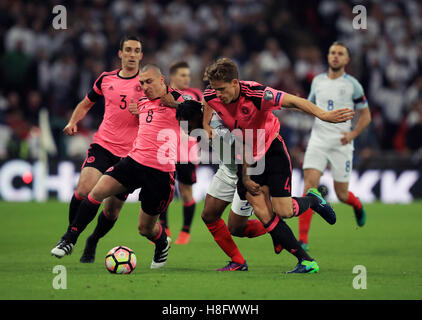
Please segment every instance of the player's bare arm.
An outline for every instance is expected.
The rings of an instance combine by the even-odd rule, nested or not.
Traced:
[[[342,145],[345,145],[349,143],[361,134],[362,131],[368,126],[371,121],[371,114],[368,106],[366,108],[359,110],[358,109],[357,115],[358,119],[355,127],[353,131],[349,132],[343,132],[343,136],[341,140]]]
[[[352,119],[354,115],[354,111],[348,108],[344,108],[336,110],[330,111],[325,111],[318,107],[314,104],[306,99],[302,98],[286,93],[284,98],[282,102],[282,106],[286,108],[297,108],[307,113],[315,116],[324,121],[334,123],[344,122]]]
[[[80,120],[82,120],[90,109],[90,108],[96,103],[91,101],[85,97],[77,106],[73,112],[71,117],[68,123],[63,130],[63,132],[67,135],[74,135],[78,130],[77,125]]]

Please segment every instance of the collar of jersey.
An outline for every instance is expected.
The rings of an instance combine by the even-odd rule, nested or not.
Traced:
[[[134,77],[138,76],[139,72],[139,68],[138,71],[135,75],[134,75],[130,77],[123,77],[119,75],[121,74],[119,74],[122,69],[119,69],[118,73],[117,71],[117,76],[122,79],[126,79],[125,80],[136,78]]]

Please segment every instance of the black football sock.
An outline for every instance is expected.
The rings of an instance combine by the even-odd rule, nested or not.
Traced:
[[[167,245],[167,235],[163,227],[159,223],[159,233],[153,238],[147,238],[150,240],[155,243],[156,247],[159,248],[165,248]]]
[[[281,219],[276,215],[275,215],[271,221],[265,226],[267,230],[270,234],[273,239],[274,246],[275,244],[281,245],[285,249],[296,257],[300,262],[304,260],[313,260],[303,249],[298,242],[289,226]]]
[[[70,241],[74,244],[76,243],[78,237],[90,222],[94,219],[101,204],[101,202],[96,201],[90,195],[82,201],[79,208],[75,218],[71,226],[70,231],[65,234],[64,238]]]
[[[78,195],[76,191],[75,191],[71,199],[69,207],[69,222],[68,231],[70,230],[71,226],[72,223],[76,215],[78,210],[81,203],[85,198],[82,197]]]
[[[99,215],[98,214],[97,225],[92,234],[90,237],[93,240],[97,241],[110,231],[113,227],[117,219],[111,219],[106,216],[103,209]]]
[[[167,208],[165,212],[164,210],[164,212],[160,214],[159,220],[161,225],[164,229],[167,229],[168,227],[168,222],[167,215],[168,211]]]
[[[293,216],[299,216],[310,208],[317,206],[319,203],[317,199],[315,197],[311,196],[304,196],[302,197],[292,197],[293,209]]]
[[[183,211],[184,217],[184,222],[183,226],[182,231],[189,233],[193,218],[196,204],[194,200],[192,200],[192,201],[188,203],[184,203]]]

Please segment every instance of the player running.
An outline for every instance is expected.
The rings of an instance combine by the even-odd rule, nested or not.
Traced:
[[[103,72],[94,83],[93,87],[75,109],[69,122],[63,130],[66,135],[75,135],[78,130],[78,124],[97,101],[103,96],[105,101],[105,108],[103,120],[98,130],[95,134],[82,167],[80,177],[69,207],[69,230],[81,203],[84,200],[106,170],[128,154],[131,149],[138,130],[138,119],[129,112],[128,106],[131,101],[138,101],[144,94],[139,83],[138,75],[140,62],[143,56],[141,42],[137,36],[126,36],[121,40],[118,55],[121,60],[121,68],[110,72]],[[118,196],[112,196],[106,199],[104,208],[98,217],[97,225],[93,233],[87,240],[85,249],[80,261],[84,263],[89,262],[94,262],[97,243],[113,226],[128,194],[123,194]]]
[[[328,73],[319,74],[313,79],[308,99],[322,109],[327,111],[336,110],[342,106],[357,110],[357,123],[352,131],[352,120],[338,124],[331,124],[316,119],[313,126],[303,163],[305,186],[304,190],[317,187],[324,171],[329,163],[334,182],[334,189],[339,200],[353,207],[358,226],[362,227],[366,221],[366,215],[362,204],[348,188],[350,176],[352,169],[353,152],[354,148],[353,141],[371,122],[371,116],[367,101],[362,87],[356,79],[345,72],[345,67],[350,62],[349,52],[346,46],[340,42],[335,42],[330,46],[327,58],[329,66]],[[304,249],[308,250],[308,237],[313,211],[310,209],[299,217],[299,239]]]
[[[251,144],[243,143],[245,147],[251,149],[255,163],[265,164],[264,173],[256,175],[248,175],[249,165],[244,161],[243,165],[238,167],[238,178],[237,188],[240,198],[249,201],[253,208],[255,213],[271,236],[277,254],[284,248],[297,257],[299,263],[291,273],[311,273],[318,272],[319,268],[316,262],[304,251],[283,219],[298,216],[310,208],[316,211],[330,224],[334,224],[336,220],[335,212],[316,189],[309,189],[305,197],[291,197],[291,168],[290,157],[283,140],[279,134],[280,125],[277,118],[271,112],[282,107],[291,108],[297,108],[314,115],[322,120],[332,122],[342,122],[351,119],[355,112],[346,108],[327,112],[320,109],[307,100],[262,85],[251,81],[239,81],[237,65],[230,59],[222,58],[207,68],[204,76],[210,83],[210,87],[204,91],[204,108],[210,108],[214,109],[230,130],[239,129],[242,135],[235,137],[243,141],[243,135],[246,129],[253,129],[253,140]],[[263,145],[258,142],[258,133],[264,130]]]
[[[190,240],[190,229],[193,219],[196,204],[192,192],[192,186],[196,181],[196,167],[199,160],[197,151],[190,151],[194,148],[197,150],[197,143],[195,138],[189,138],[188,141],[187,153],[183,152],[178,152],[178,160],[183,163],[176,163],[176,178],[178,181],[178,186],[183,202],[183,227],[178,237],[175,242],[175,244],[188,244]],[[190,88],[191,77],[188,63],[181,61],[173,64],[170,68],[170,87],[182,92],[183,98],[185,100],[190,100],[201,101],[202,97],[202,92],[198,89]],[[168,226],[167,210],[160,215],[160,222],[165,229],[168,236],[170,236],[170,230]],[[194,158],[188,159],[188,155],[195,155]]]
[[[138,229],[141,235],[145,236],[155,244],[155,253],[151,265],[151,269],[163,267],[167,260],[167,256],[171,241],[158,222],[158,215],[165,211],[173,197],[175,184],[174,177],[176,153],[180,137],[180,128],[176,116],[176,109],[166,107],[159,99],[170,92],[176,101],[182,101],[182,95],[165,85],[164,79],[159,68],[153,65],[146,65],[141,70],[139,77],[140,84],[146,96],[141,98],[138,103],[138,113],[139,129],[132,149],[127,156],[109,168],[101,177],[89,194],[87,198],[82,201],[70,228],[56,247],[52,249],[51,253],[59,258],[71,253],[79,235],[95,216],[102,202],[109,197],[129,193],[141,187],[139,199],[142,203],[139,218]]]

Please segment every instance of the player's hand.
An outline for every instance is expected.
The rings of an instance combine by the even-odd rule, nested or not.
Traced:
[[[248,192],[253,196],[257,196],[261,191],[260,185],[258,184],[248,177],[247,178],[243,178],[243,183]]]
[[[166,106],[174,108],[178,107],[177,106],[177,104],[172,94],[171,93],[167,93],[167,94],[163,96],[160,98],[160,102]]]
[[[77,125],[78,124],[69,122],[65,127],[63,130],[63,132],[67,135],[74,135],[78,130]]]
[[[137,103],[135,103],[133,98],[131,98],[131,100],[129,104],[129,112],[134,115],[138,115],[139,113]]]
[[[214,132],[211,126],[209,125],[203,125],[203,128],[206,132],[209,138],[210,139],[214,138]]]
[[[354,136],[352,132],[342,132],[343,136],[341,139],[341,144],[344,145],[348,144],[349,143],[354,140]]]
[[[327,122],[336,123],[344,122],[349,120],[353,118],[355,112],[352,110],[348,108],[344,108],[336,110],[335,110],[327,112],[326,111],[320,119]]]

